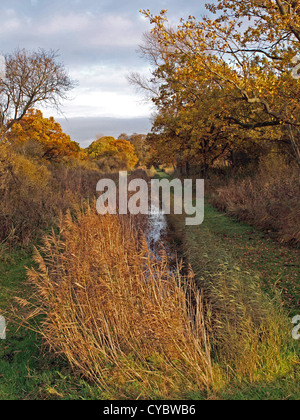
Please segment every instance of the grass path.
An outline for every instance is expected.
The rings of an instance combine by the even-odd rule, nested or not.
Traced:
[[[279,300],[286,314],[291,318],[295,315],[300,313],[299,301],[300,297],[300,250],[295,249],[281,245],[254,228],[218,212],[210,204],[206,203],[205,208],[205,222],[200,226],[184,227],[182,216],[172,215],[168,217],[169,223],[169,236],[175,248],[181,248],[181,253],[191,265],[197,277],[208,271],[215,273],[221,260],[229,262],[230,269],[239,270],[241,278],[252,277],[267,295],[272,299]],[[234,384],[214,395],[218,399],[268,399],[272,400],[291,399],[300,399],[300,383],[299,358],[296,357],[294,368],[285,375],[280,375],[276,378],[250,383],[246,380],[240,384]],[[291,334],[293,326],[291,322],[290,331],[290,343],[295,349],[295,354],[300,354],[300,343],[292,339]]]
[[[300,250],[285,246],[264,235],[263,233],[244,223],[239,222],[216,211],[211,205],[207,204],[205,211],[205,221],[204,226],[207,227],[214,236],[218,243],[230,251],[234,259],[238,261],[241,266],[244,270],[250,270],[259,273],[261,279],[263,283],[263,289],[272,296],[275,291],[280,293],[282,306],[285,307],[291,316],[299,314],[300,308]]]

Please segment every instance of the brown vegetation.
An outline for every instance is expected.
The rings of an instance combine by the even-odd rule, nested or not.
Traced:
[[[65,356],[76,370],[105,389],[109,397],[150,398],[171,398],[201,389],[206,390],[212,383],[212,370],[209,345],[203,321],[201,294],[195,290],[192,281],[188,282],[177,273],[170,273],[165,256],[159,261],[149,253],[145,241],[138,233],[132,220],[110,215],[100,216],[88,207],[85,212],[77,212],[73,219],[69,213],[61,222],[59,235],[49,234],[40,253],[36,251],[36,261],[39,265],[38,270],[29,270],[29,278],[39,299],[33,315],[44,313],[45,317],[39,329],[51,348]],[[194,307],[187,298],[192,293],[194,297]]]
[[[262,160],[256,172],[251,176],[240,178],[231,178],[228,182],[221,181],[221,185],[216,188],[211,196],[211,200],[214,206],[230,215],[237,217],[238,219],[246,221],[262,229],[272,231],[276,233],[278,238],[281,242],[287,243],[300,244],[300,192],[299,169],[288,164],[282,159],[269,157]],[[210,186],[220,183],[220,179],[213,179]]]
[[[85,164],[75,160],[70,161],[68,165],[56,163],[51,164],[39,159],[31,159],[21,154],[15,152],[8,146],[1,144],[0,149],[0,237],[0,241],[5,241],[11,244],[17,243],[27,245],[33,240],[38,238],[42,230],[47,229],[55,223],[60,212],[64,212],[68,209],[73,208],[85,198],[94,197],[97,183],[101,174],[99,170],[91,165]]]

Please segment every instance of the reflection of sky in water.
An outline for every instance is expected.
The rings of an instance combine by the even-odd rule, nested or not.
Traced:
[[[157,245],[161,238],[162,233],[164,232],[167,226],[166,219],[164,214],[159,208],[153,207],[149,213],[149,231],[147,239],[148,245],[151,250],[154,251],[155,246]]]

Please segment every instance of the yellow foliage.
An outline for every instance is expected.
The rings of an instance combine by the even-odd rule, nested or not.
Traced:
[[[79,145],[75,142],[71,141],[70,137],[63,132],[61,126],[51,117],[48,119],[43,117],[42,111],[30,109],[22,120],[12,126],[11,130],[7,136],[10,144],[15,148],[19,149],[33,142],[39,144],[41,147],[41,157],[48,160],[52,160],[66,156],[76,156],[80,151]],[[84,153],[81,151],[80,157],[84,158]]]
[[[153,91],[159,91],[152,99],[159,110],[154,133],[162,134],[160,141],[166,143],[165,150],[159,143],[158,154],[165,163],[179,159],[188,162],[198,155],[198,161],[214,161],[223,154],[223,150],[230,151],[240,148],[241,138],[246,144],[251,141],[251,137],[274,137],[275,130],[277,142],[284,144],[287,154],[292,153],[300,165],[299,127],[300,121],[300,87],[299,78],[295,71],[296,57],[300,50],[300,23],[299,2],[288,2],[219,0],[218,5],[208,5],[207,9],[218,14],[214,19],[204,18],[198,22],[192,15],[187,20],[181,19],[177,27],[170,27],[165,10],[158,16],[152,15],[149,10],[142,12],[154,27],[145,38],[145,45],[141,47],[142,52],[157,64],[149,83],[154,82]],[[148,85],[136,79],[139,86],[147,89]],[[245,17],[249,17],[251,25],[245,25]],[[167,161],[168,149],[173,157]],[[286,140],[284,130],[288,133],[288,143]],[[232,12],[236,19],[232,21]]]
[[[87,149],[87,153],[92,159],[97,160],[103,158],[109,158],[113,157],[122,162],[130,169],[134,168],[138,161],[138,158],[135,152],[135,148],[128,140],[122,139],[117,140],[112,137],[102,137],[91,144]]]

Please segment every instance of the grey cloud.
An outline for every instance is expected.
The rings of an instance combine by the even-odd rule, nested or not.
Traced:
[[[154,0],[124,2],[120,0],[115,1],[97,0],[72,1],[68,0],[34,0],[2,0],[0,7],[0,33],[4,34],[5,41],[0,39],[0,50],[11,49],[18,47],[36,48],[40,47],[58,49],[62,52],[62,58],[67,60],[67,64],[80,61],[82,57],[86,63],[110,60],[115,61],[128,58],[138,63],[138,58],[135,52],[141,40],[142,33],[149,29],[148,22],[142,19],[139,13],[141,7],[152,10],[157,14],[161,8],[169,8],[171,17],[187,16],[192,13],[199,15],[204,10],[199,1],[168,0],[164,1]]]
[[[71,139],[80,143],[81,147],[86,147],[99,136],[102,135],[113,136],[117,138],[121,133],[133,134],[134,133],[147,134],[151,129],[151,123],[150,119],[145,117],[146,118],[82,118],[56,119],[61,125],[64,132],[70,135]]]
[[[59,50],[61,59],[69,70],[73,78],[77,78],[80,82],[79,88],[74,90],[72,95],[78,99],[65,105],[66,116],[84,116],[98,105],[98,109],[92,115],[111,115],[110,111],[105,112],[105,101],[101,103],[101,97],[105,98],[111,92],[111,98],[120,98],[120,103],[128,103],[128,108],[135,109],[132,105],[136,98],[134,90],[127,85],[126,75],[132,71],[140,71],[144,73],[147,65],[137,52],[138,46],[142,41],[142,34],[150,28],[149,24],[139,13],[140,8],[149,9],[156,14],[162,9],[169,9],[169,15],[173,20],[192,14],[199,17],[204,13],[204,1],[194,0],[131,0],[127,2],[119,0],[0,0],[0,53],[10,52],[16,48],[25,48],[33,50],[39,48]],[[149,131],[150,123],[146,123],[139,119],[135,120],[139,127],[134,129],[132,120],[126,120],[130,126],[122,128],[125,120],[115,120],[111,126],[107,119],[102,119],[101,124],[94,119],[85,119],[81,126],[77,120],[72,120],[72,127],[78,128],[77,132],[68,126],[72,133],[75,140],[88,139],[99,132],[117,134],[118,131]],[[90,94],[91,98],[90,109],[86,105],[86,98]],[[122,116],[130,115],[123,106]],[[118,112],[113,114],[120,117],[120,107],[115,106]],[[82,126],[86,129],[90,136],[84,135]],[[90,129],[87,125],[88,120],[92,125]],[[144,115],[142,112],[134,115]]]

